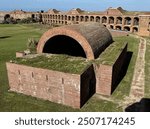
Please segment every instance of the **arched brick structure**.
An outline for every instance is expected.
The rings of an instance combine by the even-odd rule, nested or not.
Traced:
[[[57,36],[65,36],[69,37],[77,42],[83,49],[87,59],[89,59],[89,60],[97,58],[104,49],[111,43],[112,43],[112,37],[110,33],[104,26],[97,23],[96,22],[92,23],[86,22],[88,23],[85,23],[77,25],[71,25],[59,27],[51,29],[44,33],[40,40],[39,41],[37,48],[37,52],[39,53],[43,53],[44,45],[45,47],[46,43],[50,43],[48,41],[53,38]],[[61,50],[61,43],[56,47],[59,47]],[[76,51],[78,51],[77,49]]]

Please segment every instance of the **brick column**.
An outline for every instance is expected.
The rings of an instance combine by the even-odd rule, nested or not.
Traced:
[[[124,30],[124,27],[125,19],[126,18],[122,17],[122,30]]]

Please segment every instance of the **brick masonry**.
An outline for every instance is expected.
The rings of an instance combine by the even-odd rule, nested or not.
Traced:
[[[97,80],[96,87],[96,93],[104,95],[109,95],[111,94],[112,80],[112,66],[106,65],[99,64],[101,65],[97,66],[99,65],[96,65],[96,82]]]
[[[112,91],[116,84],[122,67],[126,57],[127,49],[127,44],[120,54],[116,60],[113,65],[106,65],[102,64],[98,65],[95,65],[96,81],[96,93],[104,95],[106,95],[110,96],[112,92]]]
[[[100,65],[93,64],[82,73],[80,74],[73,74],[56,71],[46,69],[38,68],[12,63],[6,63],[8,73],[8,77],[9,81],[10,91],[13,91],[27,95],[28,95],[57,103],[59,103],[70,106],[74,108],[81,108],[91,96],[95,93],[106,95],[111,95],[112,91],[114,88],[118,79],[122,66],[126,57],[127,47],[123,48],[115,61],[113,65],[109,65],[99,64]],[[41,54],[46,41],[50,38],[54,36],[60,35],[64,35],[72,37],[79,43],[84,50],[86,54],[87,60],[95,59],[95,55],[100,55],[99,51],[100,52],[104,50],[112,41],[112,37],[108,30],[104,27],[96,23],[87,23],[83,25],[71,25],[67,27],[60,27],[45,32],[41,38],[37,47],[37,51]],[[20,57],[24,56],[23,53],[16,53],[16,57]],[[84,31],[80,30],[84,29]]]
[[[95,64],[86,69],[83,73],[79,74],[73,74],[60,72],[46,69],[38,68],[22,65],[11,63],[6,63],[8,75],[10,90],[15,92],[22,93],[26,95],[30,95],[34,97],[41,98],[45,100],[48,100],[57,103],[59,103],[70,106],[74,108],[81,108],[91,96],[95,93],[101,94],[104,95],[111,95],[114,86],[121,70],[123,64],[126,57],[127,48],[127,44],[126,46],[122,51],[118,57],[113,65],[106,65],[102,64],[98,65]]]
[[[91,60],[97,58],[100,54],[109,44],[113,42],[111,34],[104,26],[99,24],[95,22],[96,23],[92,23],[86,22],[88,23],[85,23],[77,25],[71,25],[58,27],[51,29],[50,29],[42,35],[37,46],[37,52],[39,53],[43,53],[44,46],[50,41],[48,40],[56,36],[61,35],[63,38],[63,36],[67,36],[72,38],[78,42],[80,44],[84,51],[87,59]]]
[[[113,37],[126,36],[128,36],[130,33],[129,32],[121,31],[109,30]]]
[[[66,105],[76,108],[80,108],[89,98],[90,96],[88,95],[91,95],[89,91],[91,87],[88,85],[91,80],[94,76],[94,72],[93,66],[90,67],[81,74],[72,74],[55,71],[45,69],[30,67],[28,66],[11,63],[6,63],[7,67],[9,81],[10,91],[21,93],[35,97],[40,98],[51,101],[56,103],[60,103]]]
[[[16,57],[24,57],[26,54],[23,52],[16,52]]]
[[[64,25],[77,24],[87,22],[97,22],[104,25],[105,26],[110,29],[116,30],[120,29],[118,30],[126,31],[137,34],[141,36],[150,36],[150,12],[145,12],[131,13],[130,15],[125,13],[123,9],[120,7],[116,8],[109,8],[106,10],[101,12],[95,13],[88,13],[80,9],[73,9],[66,12],[61,12],[55,9],[47,11],[43,13],[39,12],[28,12],[20,10],[15,10],[11,12],[4,12],[0,11],[0,23],[3,21],[5,16],[8,15],[11,17],[13,17],[15,19],[22,19],[30,17],[30,18],[41,19],[41,20],[43,24],[58,25]]]
[[[150,15],[149,17],[145,15],[141,15],[140,18],[140,26],[138,35],[143,36],[150,36]]]

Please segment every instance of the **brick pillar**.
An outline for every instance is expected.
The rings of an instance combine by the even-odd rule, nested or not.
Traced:
[[[100,24],[102,24],[102,17],[100,17]]]
[[[131,21],[130,32],[132,32],[134,23],[134,18],[132,16]]]
[[[114,29],[116,30],[117,21],[117,17],[114,17]]]
[[[110,25],[109,24],[109,18],[110,17],[106,16],[107,17],[106,26]]]
[[[122,30],[124,30],[125,19],[126,18],[122,17]]]

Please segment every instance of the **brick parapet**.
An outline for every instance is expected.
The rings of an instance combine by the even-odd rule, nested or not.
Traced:
[[[114,87],[116,84],[116,82],[118,79],[121,69],[126,58],[127,48],[127,44],[122,50],[119,56],[118,57],[112,65],[102,64],[97,64],[93,65],[95,66],[96,82],[96,93],[104,95],[106,95],[110,96]]]
[[[84,89],[82,88],[89,89],[88,85],[86,88],[85,84],[89,82],[91,77],[89,74],[92,73],[92,66],[91,66],[87,69],[81,75],[77,74],[63,73],[64,72],[55,71],[27,66],[18,64],[10,63],[6,63],[8,75],[10,90],[16,92],[21,93],[46,100],[53,101],[51,102],[59,103],[70,106],[74,108],[80,108],[88,99],[89,93],[88,91],[83,93]],[[86,82],[81,81],[87,79],[85,78],[90,78],[86,80],[88,81]],[[81,93],[82,90],[82,95]],[[81,99],[84,98],[86,99]]]

